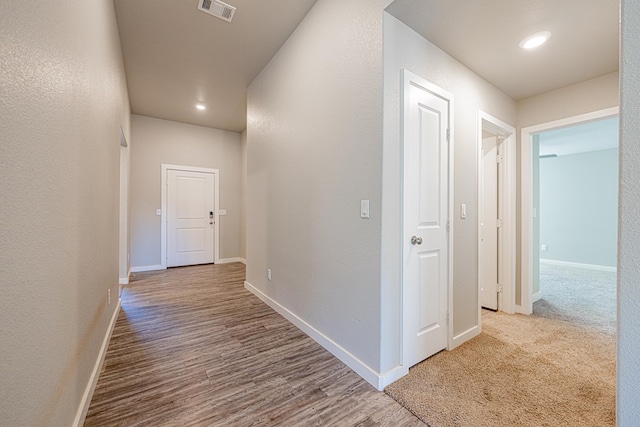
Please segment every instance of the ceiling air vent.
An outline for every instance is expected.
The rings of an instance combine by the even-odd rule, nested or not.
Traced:
[[[211,15],[215,16],[228,22],[232,20],[236,10],[236,8],[218,0],[199,0],[198,9]]]

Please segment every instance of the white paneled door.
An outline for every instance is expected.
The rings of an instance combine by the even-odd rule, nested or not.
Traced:
[[[214,202],[214,174],[212,173],[177,170],[169,169],[167,173],[167,267],[214,263],[214,256],[215,209]]]
[[[403,114],[404,128],[404,160],[403,277],[403,363],[409,367],[448,347],[449,231],[449,116],[451,96],[434,86],[412,74],[405,71],[405,98]]]

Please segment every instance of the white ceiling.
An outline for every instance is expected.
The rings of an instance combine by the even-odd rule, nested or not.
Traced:
[[[396,0],[386,10],[514,99],[518,100],[616,71],[619,63],[619,0]],[[528,35],[545,30],[550,31],[552,35],[548,42],[540,48],[530,51],[523,51],[519,46],[519,42]]]
[[[246,126],[246,91],[249,84],[259,73],[291,34],[317,0],[226,0],[231,5],[237,7],[233,21],[229,23],[198,10],[198,0],[114,0],[124,59],[132,113],[234,131],[243,131]],[[207,105],[206,111],[196,110],[195,105],[198,101]]]
[[[560,156],[616,148],[618,147],[618,116],[580,124],[559,129],[543,132],[539,134],[540,148],[540,155],[550,155],[554,154]]]
[[[229,23],[199,11],[197,0],[114,0],[124,58],[132,112],[139,114],[233,131],[243,131],[246,126],[246,91],[248,86],[283,44],[317,0],[226,0],[237,9],[233,22]],[[397,0],[386,9],[392,14],[513,98],[517,100],[616,71],[618,67],[618,0]],[[518,47],[520,40],[530,34],[542,30],[552,31],[552,36],[547,45],[527,53]],[[197,111],[194,105],[199,102],[207,104],[207,111]]]

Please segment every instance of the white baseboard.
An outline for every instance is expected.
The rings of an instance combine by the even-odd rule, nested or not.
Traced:
[[[540,259],[540,263],[552,265],[565,266],[579,268],[594,270],[612,272],[617,272],[617,267],[604,266],[600,265],[577,263],[573,262],[561,261],[545,259]]]
[[[105,358],[107,350],[118,316],[121,306],[121,302],[119,298],[117,301],[117,305],[112,316],[109,326],[107,330],[93,370],[79,406],[73,425],[75,427],[82,427],[84,423],[91,401],[96,386],[100,375]]]
[[[246,265],[246,260],[243,258],[239,257],[236,257],[232,258],[223,258],[219,259],[217,263],[220,264],[232,263],[236,262],[240,262]]]
[[[121,285],[125,285],[129,284],[129,280],[131,272],[131,268],[130,267],[127,273],[127,276],[124,278],[119,278],[119,284]]]
[[[516,314],[531,315],[532,313],[525,309],[526,308],[522,305],[517,305],[516,303],[515,308],[515,312]]]
[[[475,325],[466,331],[458,335],[453,337],[451,345],[448,350],[452,350],[459,346],[465,342],[479,335],[481,331],[480,325]]]
[[[532,299],[533,304],[542,298],[542,294],[541,292],[537,292],[533,294]]]
[[[376,388],[381,391],[386,387],[392,383],[408,374],[409,370],[406,366],[398,366],[392,369],[379,377],[379,387]]]
[[[149,265],[147,266],[143,266],[131,267],[131,272],[143,272],[160,270],[164,270],[167,268],[161,265]]]
[[[256,296],[273,309],[280,314],[323,347],[355,372],[379,391],[383,391],[386,382],[400,374],[393,370],[383,376],[379,374],[345,349],[292,312],[280,304],[245,280],[245,288]]]

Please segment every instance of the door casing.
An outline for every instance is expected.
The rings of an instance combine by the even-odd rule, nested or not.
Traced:
[[[516,262],[515,252],[516,244],[516,150],[516,131],[514,127],[479,109],[478,113],[477,162],[478,203],[477,207],[478,253],[478,325],[481,325],[482,312],[481,307],[482,250],[481,233],[481,223],[483,203],[483,192],[482,185],[483,167],[482,148],[483,130],[503,138],[502,146],[503,166],[499,179],[500,183],[499,197],[501,210],[500,208],[499,215],[503,222],[502,230],[499,239],[499,251],[498,256],[500,268],[499,275],[502,288],[498,298],[498,310],[513,314],[515,310]]]

